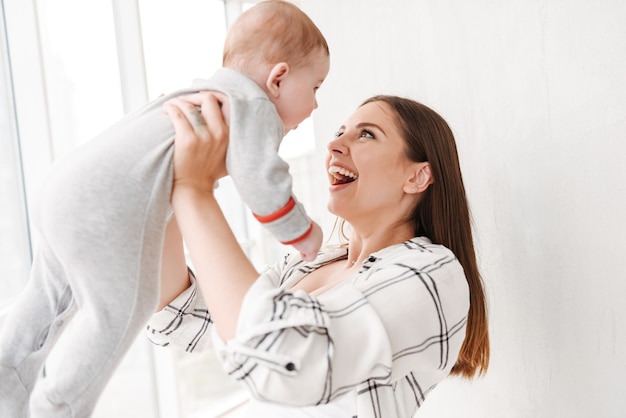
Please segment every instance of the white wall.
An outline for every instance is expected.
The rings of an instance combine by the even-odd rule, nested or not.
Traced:
[[[470,383],[451,378],[434,391],[417,417],[535,418],[542,417],[623,417],[626,413],[626,276],[620,262],[626,258],[626,170],[622,162],[626,156],[626,3],[620,0],[471,0],[303,0],[299,2],[326,35],[331,49],[331,73],[319,94],[320,106],[315,115],[317,138],[321,146],[362,100],[375,93],[397,94],[417,99],[437,109],[448,121],[456,134],[465,181],[473,211],[480,262],[488,291],[491,319],[492,361],[488,376]],[[321,176],[318,192],[322,202],[326,187]],[[324,148],[319,153],[320,171]]]

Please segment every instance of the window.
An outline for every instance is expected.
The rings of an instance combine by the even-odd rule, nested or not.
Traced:
[[[134,108],[164,93],[189,86],[193,79],[210,77],[219,66],[227,23],[255,2],[236,0],[93,0],[89,2],[78,0],[36,1],[6,0],[1,3],[4,18],[6,8],[7,27],[0,26],[0,40],[3,46],[0,57],[0,278],[3,291],[0,295],[0,309],[12,299],[26,283],[30,264],[30,247],[36,247],[37,231],[30,231],[27,202],[36,201],[39,187],[53,161],[94,136]],[[187,418],[216,416],[245,400],[244,392],[224,374],[213,353],[187,354],[168,349],[154,349],[144,336],[140,335],[111,380],[96,408],[94,418],[117,417]],[[278,258],[286,250],[264,231],[242,203],[229,179],[223,179],[217,194],[228,220],[250,259],[259,267]],[[281,153],[291,164],[296,194],[306,204],[310,202],[309,169],[314,143],[311,121],[306,121],[283,141]],[[51,363],[59,354],[52,352]]]

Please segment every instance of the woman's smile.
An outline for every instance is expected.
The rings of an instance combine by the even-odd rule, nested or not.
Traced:
[[[335,165],[331,165],[328,170],[330,177],[331,185],[343,184],[350,183],[354,181],[358,178],[357,174],[345,168]]]

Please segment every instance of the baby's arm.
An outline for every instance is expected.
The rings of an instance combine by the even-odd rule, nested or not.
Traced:
[[[312,222],[301,203],[294,197],[292,189],[292,178],[289,172],[289,165],[277,153],[284,132],[282,123],[270,102],[266,100],[243,102],[231,99],[231,118],[229,147],[226,160],[228,171],[243,200],[253,213],[256,219],[279,241],[285,245],[300,243],[308,257],[320,247],[314,243],[321,240],[321,230]]]

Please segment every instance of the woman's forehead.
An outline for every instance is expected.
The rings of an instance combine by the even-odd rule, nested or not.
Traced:
[[[346,121],[345,125],[346,127],[369,123],[377,125],[382,127],[386,126],[395,125],[395,117],[392,111],[387,104],[381,101],[377,101],[375,102],[370,102],[363,105],[356,109],[353,113]]]
[[[363,105],[358,108],[353,113],[350,119],[357,118],[368,118],[377,120],[382,121],[387,119],[391,120],[392,114],[388,106],[384,102],[378,101],[370,102]]]

